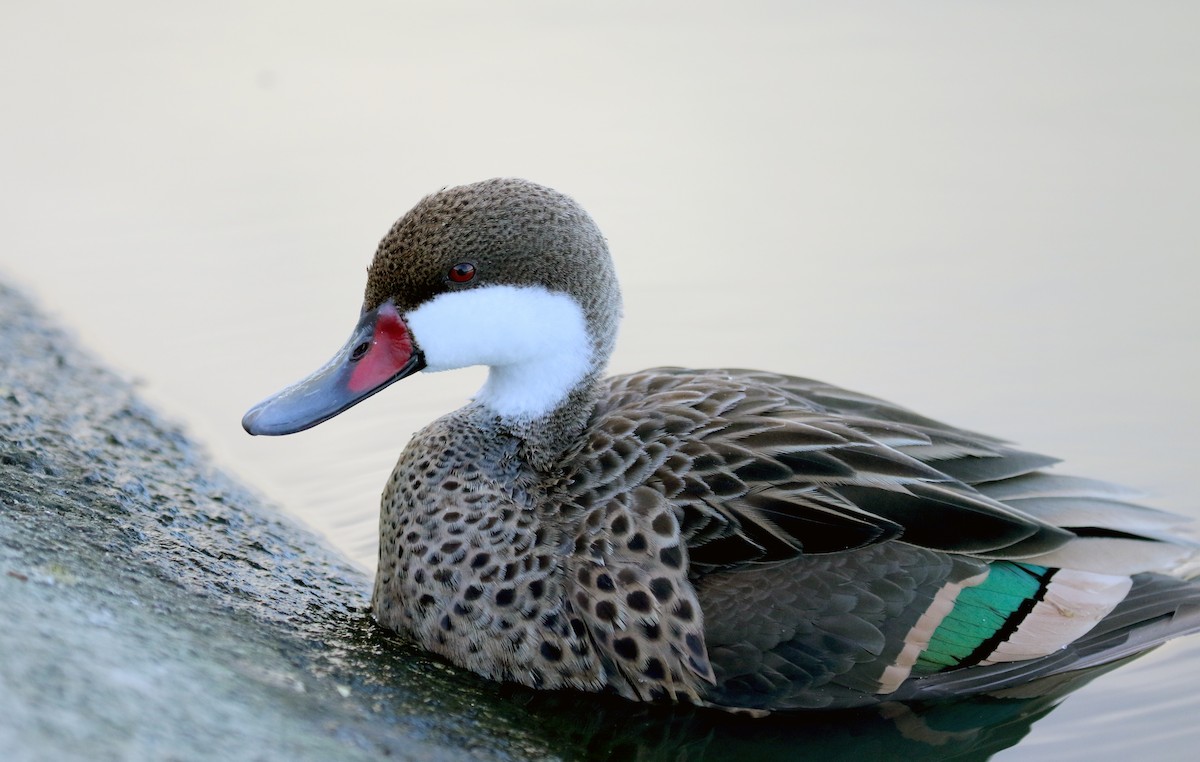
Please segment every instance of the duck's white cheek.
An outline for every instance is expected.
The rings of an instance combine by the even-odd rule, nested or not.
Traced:
[[[592,368],[593,352],[582,309],[572,297],[539,287],[498,285],[441,294],[405,316],[414,337],[423,352],[428,372],[479,365],[489,366],[492,373],[477,399],[505,416],[539,416],[553,409]]]

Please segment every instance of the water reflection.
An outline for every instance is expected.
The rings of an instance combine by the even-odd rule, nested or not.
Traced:
[[[372,707],[376,727],[410,727],[421,736],[455,748],[465,736],[493,738],[488,754],[502,758],[656,762],[829,760],[981,760],[990,758],[1035,759],[1129,759],[1138,753],[1155,760],[1191,758],[1186,738],[1198,703],[1185,665],[1198,663],[1200,648],[1178,648],[1178,641],[1153,652],[1089,670],[1047,678],[994,694],[956,701],[888,705],[852,711],[781,713],[756,720],[715,710],[638,704],[609,695],[538,691],[488,680],[453,666],[375,624],[363,610],[334,616],[310,634],[326,643],[327,673]],[[1160,696],[1165,692],[1177,695],[1168,713]],[[1067,697],[1075,691],[1094,693],[1090,701]],[[1041,722],[1053,713],[1060,722]],[[463,723],[476,727],[464,734]],[[1175,647],[1174,656],[1161,653]]]
[[[853,760],[982,760],[1019,743],[1029,732],[1032,724],[1046,716],[1070,693],[1126,662],[1032,682],[1019,689],[952,702],[903,704],[893,703],[860,710],[777,714],[761,719],[745,718],[714,710],[639,706],[619,699],[561,693],[539,693],[505,686],[498,694],[529,713],[551,745],[569,758],[612,761],[671,762],[681,760],[754,760],[758,762]]]

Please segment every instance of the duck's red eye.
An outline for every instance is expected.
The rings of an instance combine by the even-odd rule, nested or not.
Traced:
[[[465,262],[454,265],[449,271],[448,276],[451,281],[458,283],[464,283],[471,280],[475,274],[475,266],[470,263]]]

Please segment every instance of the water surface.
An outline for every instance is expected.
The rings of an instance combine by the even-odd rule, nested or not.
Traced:
[[[312,370],[342,344],[357,316],[366,263],[389,224],[425,192],[501,174],[523,176],[574,194],[607,232],[625,288],[626,317],[613,372],[661,364],[758,367],[819,378],[899,401],[932,416],[1066,458],[1067,470],[1145,489],[1161,507],[1197,516],[1194,433],[1200,426],[1200,301],[1196,297],[1200,188],[1200,57],[1193,36],[1200,14],[1191,3],[1060,3],[1050,7],[974,4],[609,3],[605,8],[547,3],[215,3],[184,9],[128,0],[92,7],[69,3],[7,4],[0,12],[0,77],[5,95],[0,272],[31,290],[107,360],[144,382],[146,393],[208,443],[218,459],[370,569],[374,566],[377,496],[404,440],[424,423],[466,401],[483,378],[478,370],[414,378],[308,433],[281,439],[247,438],[237,424],[248,405]],[[1179,758],[1195,743],[1200,646],[1194,638],[1098,679],[1039,722],[1008,756],[1040,759]]]

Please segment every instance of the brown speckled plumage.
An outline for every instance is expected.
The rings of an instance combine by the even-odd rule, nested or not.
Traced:
[[[521,441],[510,434],[493,431],[487,413],[476,407],[439,420],[417,434],[404,452],[384,492],[381,520],[381,549],[373,605],[380,623],[411,635],[431,650],[489,677],[515,681],[536,687],[575,687],[595,690],[604,684],[600,665],[579,617],[572,612],[562,556],[579,521],[579,511],[562,510],[561,484],[529,468],[519,456]]]
[[[543,416],[501,415],[479,400],[436,421],[412,437],[383,494],[374,612],[381,624],[482,675],[541,688],[612,689],[629,698],[681,700],[749,711],[840,706],[988,691],[1122,657],[1200,627],[1200,589],[1168,574],[1195,561],[1195,544],[1169,536],[1179,518],[1138,506],[1112,485],[1048,474],[1053,459],[1017,450],[993,438],[950,427],[883,401],[806,379],[754,371],[662,368],[602,379],[615,338],[621,299],[605,242],[586,212],[560,193],[521,180],[493,180],[430,195],[391,228],[370,266],[360,335],[394,304],[400,321],[441,295],[493,286],[532,287],[567,296],[583,310],[591,359],[579,378]],[[303,384],[280,395],[279,414],[268,400],[246,416],[251,433],[289,433],[344,409],[310,404]],[[460,284],[447,275],[462,262],[473,264],[477,277]],[[413,357],[420,357],[422,334],[413,331]],[[966,607],[987,607],[987,618]]]

